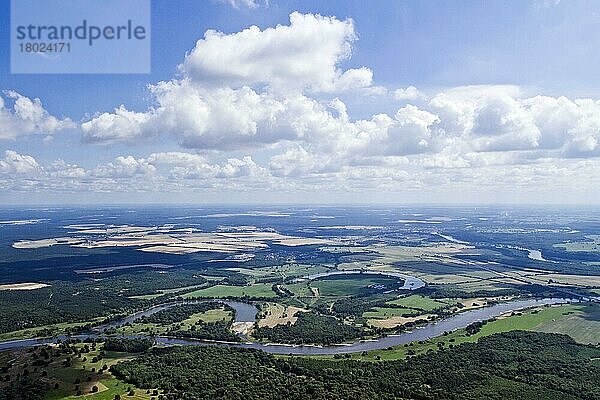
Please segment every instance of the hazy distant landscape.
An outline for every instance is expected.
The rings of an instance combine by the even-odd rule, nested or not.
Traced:
[[[0,400],[600,400],[600,2],[591,0],[379,0],[101,0],[0,1]]]
[[[511,207],[386,207],[382,206],[190,207],[112,207],[1,208],[0,336],[4,378],[0,386],[8,394],[21,384],[45,394],[44,398],[64,398],[97,390],[106,398],[132,390],[135,398],[211,398],[215,393],[195,386],[168,383],[169,368],[157,367],[176,354],[199,368],[214,357],[234,363],[257,362],[281,372],[260,380],[299,379],[297,368],[313,369],[316,387],[332,368],[359,368],[342,360],[366,363],[363,368],[377,368],[382,360],[411,368],[439,357],[470,357],[478,351],[495,351],[496,344],[511,340],[510,348],[532,340],[557,349],[576,348],[575,354],[590,354],[577,361],[586,373],[597,374],[600,336],[600,273],[598,235],[600,215],[595,209]],[[478,396],[495,385],[512,393],[519,388],[519,378],[503,372],[501,382],[489,375],[473,378],[472,387],[455,390],[453,395]],[[555,397],[596,398],[598,386],[581,383],[582,392],[535,378],[529,391],[553,389]],[[381,389],[376,382],[360,389],[343,380],[335,382],[347,396],[388,397],[390,389]],[[405,372],[385,383],[403,386],[402,393],[416,395],[420,390],[404,386]],[[221,394],[234,398],[234,388],[249,384],[233,376]],[[431,396],[451,379],[446,372],[425,391]],[[265,394],[251,383],[247,398],[264,398]],[[550,358],[548,374],[569,360]],[[194,369],[179,374],[193,373],[194,379],[214,379]],[[37,350],[25,350],[36,343],[48,356],[40,360]],[[487,341],[487,337],[515,331],[519,333]],[[210,343],[227,343],[226,347],[209,351]],[[145,365],[161,373],[146,376]],[[493,368],[508,368],[499,359]],[[305,396],[295,388],[293,399]],[[265,359],[254,352],[275,354]]]

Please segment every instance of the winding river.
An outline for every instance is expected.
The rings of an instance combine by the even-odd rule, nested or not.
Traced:
[[[102,332],[106,329],[115,328],[124,325],[128,323],[132,323],[140,318],[149,316],[161,311],[178,305],[187,304],[196,304],[210,302],[222,303],[232,307],[235,311],[235,322],[254,322],[258,311],[256,307],[251,304],[233,301],[217,299],[207,299],[203,300],[189,300],[172,302],[158,305],[142,311],[133,314],[127,317],[92,328],[92,332]]]
[[[133,314],[124,318],[114,321],[92,328],[90,333],[69,336],[65,335],[59,335],[54,337],[27,339],[20,339],[0,342],[0,350],[13,349],[53,343],[66,340],[70,338],[86,339],[91,338],[99,338],[104,337],[103,332],[106,329],[115,328],[128,323],[131,323],[142,317],[152,315],[162,310],[183,304],[194,304],[208,302],[216,302],[226,304],[235,309],[235,316],[234,323],[242,323],[255,322],[258,310],[254,305],[241,302],[217,299],[207,299],[203,300],[191,300],[174,302],[158,305],[142,311]],[[201,342],[190,341],[190,344],[198,344]],[[137,335],[134,337],[141,337],[144,335]],[[167,338],[160,338],[159,341]]]
[[[567,303],[575,300],[561,298],[547,298],[543,299],[530,299],[514,301],[462,312],[444,319],[432,322],[424,326],[412,330],[375,339],[357,341],[352,343],[326,346],[300,345],[265,344],[253,342],[241,343],[239,347],[259,349],[272,354],[315,355],[326,355],[361,352],[363,351],[378,350],[411,342],[431,339],[452,331],[463,328],[476,321],[482,321],[497,317],[509,312],[539,306]],[[160,338],[160,342],[166,344],[183,344],[176,340]]]
[[[303,345],[268,344],[254,342],[236,343],[228,343],[227,346],[257,349],[274,354],[313,355],[327,355],[358,352],[382,349],[415,341],[425,340],[440,336],[447,332],[466,327],[473,322],[485,320],[502,315],[508,312],[539,306],[567,303],[575,300],[562,298],[547,298],[543,299],[531,299],[517,300],[463,312],[409,331],[374,339],[357,341],[352,343],[327,346]],[[96,328],[98,333],[77,335],[72,337],[81,339],[102,337],[99,330],[130,322],[144,315],[149,315],[184,302],[176,302],[157,306],[115,322]],[[209,301],[217,301],[227,304],[236,310],[236,315],[234,323],[240,322],[245,323],[254,321],[258,310],[255,306],[245,303],[221,300],[205,300]],[[37,339],[28,339],[0,342],[0,350],[13,349],[55,343],[60,340],[65,340],[70,337],[63,335],[57,337]],[[156,337],[157,343],[165,345],[210,345],[210,342],[162,337]]]
[[[421,341],[437,337],[449,332],[466,327],[473,322],[487,320],[509,312],[539,306],[567,303],[575,300],[563,298],[545,298],[543,299],[522,299],[466,311],[451,316],[408,331],[374,339],[362,340],[350,343],[326,346],[306,345],[291,345],[283,344],[250,342],[221,344],[236,347],[257,349],[274,354],[313,355],[327,355],[358,352],[383,349],[415,341]],[[158,305],[131,315],[122,319],[93,328],[90,333],[72,336],[81,339],[102,337],[103,330],[131,323],[138,319],[181,304],[192,304],[206,302],[218,302],[229,305],[235,310],[234,324],[239,323],[251,323],[255,322],[258,309],[251,304],[235,301],[216,299],[179,301]],[[425,282],[419,278],[399,273],[382,271],[358,270],[337,270],[296,278],[293,282],[304,282],[331,276],[348,275],[376,275],[402,279],[405,283],[398,290],[414,290],[425,286]],[[68,336],[63,335],[50,338],[17,340],[0,342],[0,350],[20,348],[44,344],[55,343],[60,340],[68,339]],[[168,345],[202,345],[216,344],[206,341],[158,336],[156,340],[159,344]]]

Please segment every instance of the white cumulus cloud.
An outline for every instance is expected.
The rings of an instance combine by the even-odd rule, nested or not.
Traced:
[[[37,173],[42,169],[34,158],[28,155],[23,155],[11,150],[6,150],[4,154],[4,158],[0,159],[0,173],[4,174],[19,175],[29,175]]]
[[[370,86],[373,74],[366,68],[344,71],[337,66],[340,62],[349,58],[351,54],[352,44],[356,39],[353,22],[349,19],[342,21],[332,17],[294,12],[290,16],[290,24],[263,29],[253,26],[236,33],[228,34],[210,30],[196,44],[193,50],[188,54],[180,67],[184,74],[196,81],[213,83],[230,86],[238,86],[269,85],[279,89],[295,88],[299,89],[308,88],[315,90],[333,90],[338,85],[345,89]]]
[[[36,98],[32,99],[21,95],[14,91],[4,91],[6,99],[0,96],[0,140],[5,139],[15,139],[18,137],[35,133],[40,134],[50,135],[61,130],[77,127],[69,118],[60,119],[51,115],[44,108],[40,100]],[[7,104],[7,100],[12,103],[12,107]]]
[[[426,95],[419,91],[416,87],[411,85],[405,88],[401,88],[397,89],[393,92],[394,96],[397,100],[414,100],[425,99]]]

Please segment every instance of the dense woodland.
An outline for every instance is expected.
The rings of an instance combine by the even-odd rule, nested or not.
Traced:
[[[413,293],[419,293],[434,298],[467,298],[495,296],[517,296],[552,297],[565,297],[565,290],[572,293],[577,292],[583,295],[589,295],[589,291],[584,289],[568,287],[561,287],[559,286],[551,287],[543,285],[533,284],[509,285],[503,289],[466,291],[459,289],[455,284],[430,284],[417,290]]]
[[[231,321],[223,321],[205,322],[200,320],[188,330],[179,330],[174,332],[174,335],[178,337],[196,339],[217,341],[236,342],[240,341],[240,337],[230,330],[232,324]]]
[[[122,362],[112,367],[113,374],[143,388],[159,387],[168,391],[167,398],[187,400],[198,399],[331,399],[522,399],[591,400],[600,398],[600,365],[594,359],[600,357],[600,348],[577,344],[568,336],[518,331],[484,337],[478,342],[413,357],[405,361],[369,362],[319,360],[295,357],[287,358],[276,358],[261,351],[218,347],[154,348],[134,361]]]
[[[43,399],[45,394],[48,390],[48,385],[36,379],[33,379],[26,377],[25,377],[14,380],[8,387],[0,388],[0,400],[39,400]]]
[[[342,317],[349,316],[353,316],[357,317],[374,307],[390,307],[386,302],[397,297],[395,296],[387,296],[379,294],[380,295],[355,296],[342,298],[335,301],[330,311]],[[326,313],[329,309],[326,304],[322,304],[318,311]]]
[[[140,353],[146,351],[154,345],[154,341],[150,339],[146,338],[107,338],[104,344],[104,350],[108,351],[112,351],[134,353]]]
[[[30,291],[0,291],[0,333],[55,323],[85,321],[112,313],[127,313],[164,301],[160,298],[152,300],[142,300],[132,299],[131,296],[156,292],[161,289],[165,289],[195,285],[206,283],[205,279],[187,271],[172,271],[162,274],[157,271],[141,271],[136,273],[123,274],[93,281],[58,281],[48,282],[52,286]]]
[[[350,325],[345,324],[336,318],[329,316],[320,315],[313,312],[298,313],[297,321],[293,324],[277,325],[273,327],[257,327],[254,333],[254,337],[267,339],[272,342],[297,344],[308,343],[321,344],[325,345],[339,343],[365,335],[363,330]]]
[[[194,314],[201,313],[212,309],[223,308],[228,311],[235,313],[234,309],[227,305],[222,303],[208,301],[194,304],[181,304],[170,307],[157,312],[149,316],[145,316],[136,321],[142,323],[155,323],[161,325],[168,325],[184,321]]]

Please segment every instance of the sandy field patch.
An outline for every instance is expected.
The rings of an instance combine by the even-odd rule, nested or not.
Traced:
[[[357,230],[373,230],[382,229],[385,227],[381,226],[359,225],[348,225],[344,226],[325,226],[317,227],[317,229],[327,230],[336,229]]]
[[[236,333],[236,334],[249,335],[254,326],[254,322],[234,322],[231,327],[232,331]]]
[[[127,247],[142,247],[138,249],[147,252],[156,252],[172,254],[184,254],[196,252],[248,253],[256,249],[265,248],[269,246],[268,242],[285,246],[322,245],[339,244],[338,242],[327,239],[306,237],[288,236],[271,231],[229,232],[198,233],[193,229],[175,229],[168,225],[157,227],[113,226],[100,229],[95,227],[88,229],[82,229],[72,233],[87,236],[51,238],[39,240],[23,240],[13,243],[13,248],[24,249],[31,249],[48,247],[56,245],[67,245],[84,248]]]
[[[291,237],[285,239],[277,240],[276,243],[281,245],[293,247],[295,246],[312,245],[329,245],[337,243],[329,239],[311,238],[299,238]]]
[[[306,312],[307,310],[298,307],[290,306],[286,306],[279,304],[273,303],[269,303],[269,306],[267,310],[267,314],[265,318],[258,321],[258,325],[261,327],[273,327],[279,325],[284,325],[288,323],[293,324],[297,321],[297,313],[302,312]]]
[[[60,238],[55,238],[36,240],[23,240],[13,243],[12,247],[18,249],[34,249],[54,246],[55,245],[76,245],[84,242],[84,239],[75,237],[58,237]]]
[[[0,221],[0,225],[23,225],[36,224],[40,222],[47,221],[49,220],[47,219],[31,219],[27,220],[18,220]]]
[[[47,287],[51,286],[50,285],[42,283],[36,283],[29,282],[25,283],[21,283],[9,284],[0,285],[0,290],[33,290],[42,288]]]

